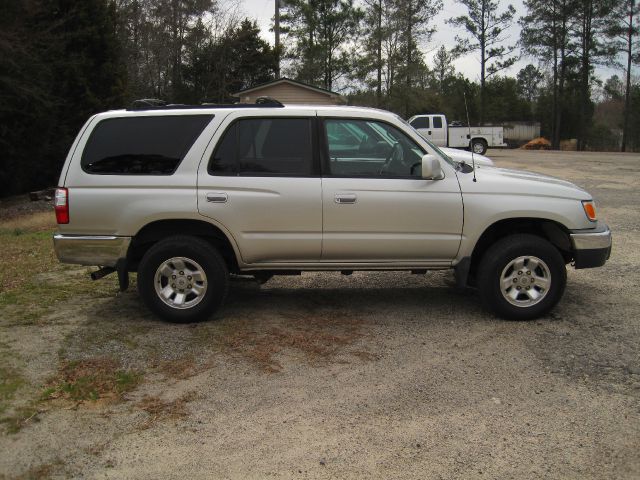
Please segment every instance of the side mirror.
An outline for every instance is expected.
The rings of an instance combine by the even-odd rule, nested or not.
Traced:
[[[422,158],[422,177],[426,179],[437,180],[444,178],[444,177],[439,159],[435,155],[429,154],[425,154]]]

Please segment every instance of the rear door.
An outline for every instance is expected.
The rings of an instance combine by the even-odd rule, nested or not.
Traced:
[[[316,144],[315,111],[296,110],[294,115],[286,115],[282,111],[256,114],[238,112],[229,115],[218,129],[201,162],[198,175],[198,208],[200,213],[214,220],[233,235],[244,263],[317,261],[321,254],[322,216],[321,185]]]
[[[440,146],[447,147],[447,131],[446,118],[442,115],[436,115],[432,117],[432,126],[430,139],[435,145]]]

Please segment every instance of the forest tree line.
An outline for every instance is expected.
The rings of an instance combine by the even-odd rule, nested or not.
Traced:
[[[242,13],[241,4],[226,0],[17,0],[0,3],[0,185],[3,196],[55,184],[66,153],[81,125],[95,112],[128,106],[133,99],[155,97],[172,103],[235,102],[235,92],[275,78],[278,73],[343,94],[349,104],[382,107],[405,117],[418,113],[443,112],[451,119],[466,120],[463,92],[468,100],[471,122],[540,121],[543,134],[558,148],[561,139],[577,138],[579,149],[640,149],[640,82],[631,75],[632,66],[639,63],[637,0],[525,0],[525,11],[518,12],[504,0],[457,0],[459,15],[446,20],[446,25],[436,25],[433,18],[443,9],[442,0],[287,0],[281,7],[282,46],[278,50],[264,40],[255,21]],[[454,69],[454,60],[469,53],[478,59],[478,81],[469,80]],[[436,28],[453,29],[457,35],[454,49],[432,43]],[[620,73],[602,82],[593,73],[598,65],[618,69]],[[503,73],[518,60],[517,53],[531,62],[512,77]],[[515,23],[521,24],[521,38],[510,38],[505,32]],[[621,143],[615,134],[619,128],[623,133]],[[424,52],[436,51],[430,61]]]

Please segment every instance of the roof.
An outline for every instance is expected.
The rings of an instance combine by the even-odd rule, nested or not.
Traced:
[[[330,96],[340,96],[340,94],[332,91],[311,85],[295,80],[291,79],[287,77],[280,77],[282,78],[275,79],[250,88],[245,89],[231,95],[234,96],[239,96],[243,94],[249,93],[266,87],[276,85],[282,83],[288,83],[320,93]]]

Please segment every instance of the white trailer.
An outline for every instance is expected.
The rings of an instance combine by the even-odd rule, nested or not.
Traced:
[[[415,128],[420,134],[438,146],[468,149],[473,149],[473,153],[484,154],[488,147],[505,147],[508,145],[504,141],[504,134],[503,127],[498,127],[490,126],[484,127],[474,126],[470,127],[464,126],[449,126],[445,115],[441,114],[429,114],[427,115],[418,115],[414,116],[409,119],[409,124]]]

